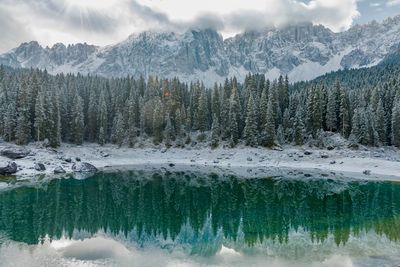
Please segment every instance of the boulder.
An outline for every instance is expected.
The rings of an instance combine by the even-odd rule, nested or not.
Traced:
[[[42,163],[35,163],[34,169],[37,171],[45,171],[46,169],[45,165]]]
[[[363,173],[365,175],[370,175],[371,174],[371,170],[364,170]]]
[[[72,169],[75,172],[96,172],[99,170],[94,166],[86,162],[78,162],[73,164]]]
[[[304,150],[304,155],[312,155],[312,152],[307,150],[305,152]]]
[[[31,152],[30,150],[20,147],[6,147],[0,151],[0,155],[11,159],[19,159],[27,157]]]
[[[3,166],[0,165],[0,175],[8,175],[16,173],[18,171],[18,167],[16,163],[14,162],[8,162],[7,165]]]
[[[329,158],[329,155],[327,153],[321,152],[320,155],[321,158],[325,159]]]
[[[55,168],[54,171],[55,174],[62,174],[67,172],[60,166],[59,166]]]

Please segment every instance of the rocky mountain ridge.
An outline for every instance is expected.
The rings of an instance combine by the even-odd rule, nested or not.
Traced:
[[[46,69],[50,73],[77,73],[97,75],[108,77],[120,77],[130,75],[134,77],[154,75],[165,77],[178,77],[183,80],[188,81],[200,79],[209,84],[222,81],[229,76],[235,76],[241,81],[247,73],[264,73],[269,78],[275,78],[280,74],[288,74],[292,81],[308,80],[329,72],[345,68],[356,68],[372,66],[377,64],[399,50],[400,36],[400,16],[385,19],[382,23],[374,22],[363,25],[357,25],[344,32],[336,33],[322,26],[305,23],[280,29],[272,28],[261,31],[248,31],[224,40],[219,33],[211,29],[199,30],[189,30],[185,33],[161,32],[153,32],[149,31],[132,35],[124,41],[113,45],[102,47],[85,44],[66,45],[59,43],[51,47],[42,47],[35,41],[24,43],[8,52],[0,55],[0,64],[16,68],[35,68]]]

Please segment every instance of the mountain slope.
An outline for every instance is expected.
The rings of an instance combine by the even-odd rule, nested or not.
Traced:
[[[153,75],[168,77],[177,76],[186,81],[201,79],[210,84],[216,81],[221,81],[230,76],[236,76],[242,81],[247,73],[263,73],[269,78],[275,78],[280,74],[288,74],[292,81],[309,80],[329,72],[345,68],[355,68],[373,66],[390,57],[391,53],[398,53],[400,34],[400,16],[385,20],[381,23],[373,22],[362,26],[357,25],[345,32],[335,33],[320,25],[304,24],[278,29],[268,29],[258,32],[246,32],[224,40],[215,30],[191,30],[182,34],[149,32],[132,35],[125,41],[111,46],[101,47],[85,44],[68,45],[57,44],[52,47],[43,48],[36,42],[24,43],[7,53],[0,55],[0,63],[14,68],[27,67],[46,69],[52,74],[66,72],[101,75],[107,77],[119,77],[130,75],[135,77]]]

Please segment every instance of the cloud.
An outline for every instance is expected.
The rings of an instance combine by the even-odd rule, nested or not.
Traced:
[[[9,14],[0,8],[0,30],[1,34],[0,41],[0,51],[6,51],[12,48],[17,44],[27,41],[31,40],[33,37],[27,28],[19,21],[15,19]]]
[[[85,42],[103,45],[121,41],[132,33],[152,29],[167,31],[177,31],[181,32],[191,28],[212,28],[224,34],[236,33],[246,30],[255,30],[273,26],[280,27],[291,23],[310,22],[323,25],[335,31],[345,30],[351,26],[354,19],[359,15],[356,0],[228,0],[224,1],[204,0],[110,0],[0,0],[0,22],[4,21],[0,26],[1,33],[0,40],[0,53],[18,45],[21,40],[37,39],[42,45],[49,45],[59,42],[70,43]],[[392,0],[388,2],[392,4],[400,0]],[[15,37],[9,34],[15,32]]]
[[[387,6],[392,7],[390,6],[395,6],[400,5],[400,0],[390,0],[387,2]]]

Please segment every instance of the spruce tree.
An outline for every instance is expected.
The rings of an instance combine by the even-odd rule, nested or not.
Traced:
[[[107,117],[108,119],[107,105],[106,103],[104,91],[102,91],[100,95],[99,106],[98,111],[97,124],[99,128],[98,137],[98,142],[100,145],[104,145],[107,141],[107,134],[108,124]]]
[[[71,124],[71,134],[72,142],[79,145],[83,143],[84,137],[84,130],[85,126],[84,119],[83,101],[81,97],[77,94],[76,94],[74,102],[73,112],[72,110],[73,118]]]
[[[219,143],[221,128],[220,130],[220,126],[217,115],[215,114],[214,113],[213,120],[211,131],[211,142],[210,144],[212,148],[214,148],[218,147]]]
[[[208,128],[208,121],[207,102],[206,91],[204,90],[202,90],[200,96],[197,109],[195,121],[195,128],[201,131],[201,132],[205,132]]]
[[[254,100],[252,94],[250,94],[247,106],[247,115],[245,123],[244,134],[245,141],[246,145],[254,147],[258,145],[258,131],[257,122],[255,118],[255,107]]]
[[[303,117],[303,112],[301,108],[299,107],[296,112],[296,114],[294,120],[293,129],[294,127],[293,140],[296,146],[297,145],[303,145],[304,141],[304,137],[305,127],[304,125],[302,115]]]
[[[168,148],[169,147],[172,145],[172,141],[175,140],[175,134],[174,129],[172,125],[171,119],[169,114],[167,114],[166,119],[166,125],[164,131],[164,136],[165,144]]]
[[[274,145],[275,137],[275,122],[273,108],[273,100],[270,98],[268,102],[268,105],[266,117],[266,122],[263,127],[262,134],[262,145],[267,147],[271,147]]]
[[[383,106],[383,104],[381,100],[380,99],[376,105],[375,118],[375,122],[376,128],[379,138],[379,140],[382,145],[386,145],[386,133],[385,116],[385,112]]]
[[[350,114],[349,105],[349,101],[346,92],[342,88],[340,95],[340,131],[341,135],[347,138],[349,137],[351,129]]]
[[[392,144],[395,146],[400,148],[400,102],[397,98],[397,101],[395,101],[392,112]]]
[[[35,136],[36,141],[41,141],[45,135],[44,133],[46,128],[46,119],[47,121],[46,114],[44,104],[44,97],[42,94],[38,94],[36,101],[35,108],[35,117],[34,119],[35,121],[34,125],[36,133]]]
[[[124,126],[125,124],[123,116],[121,112],[118,112],[113,121],[113,132],[112,136],[113,142],[117,144],[120,148],[122,145],[124,140],[125,134]],[[130,142],[130,146],[132,147],[132,145]]]
[[[29,85],[25,76],[22,81],[18,96],[17,103],[17,117],[16,136],[16,140],[17,144],[22,145],[28,144],[31,138],[31,133],[30,110],[30,104],[31,102],[29,98],[30,94],[29,93]]]

